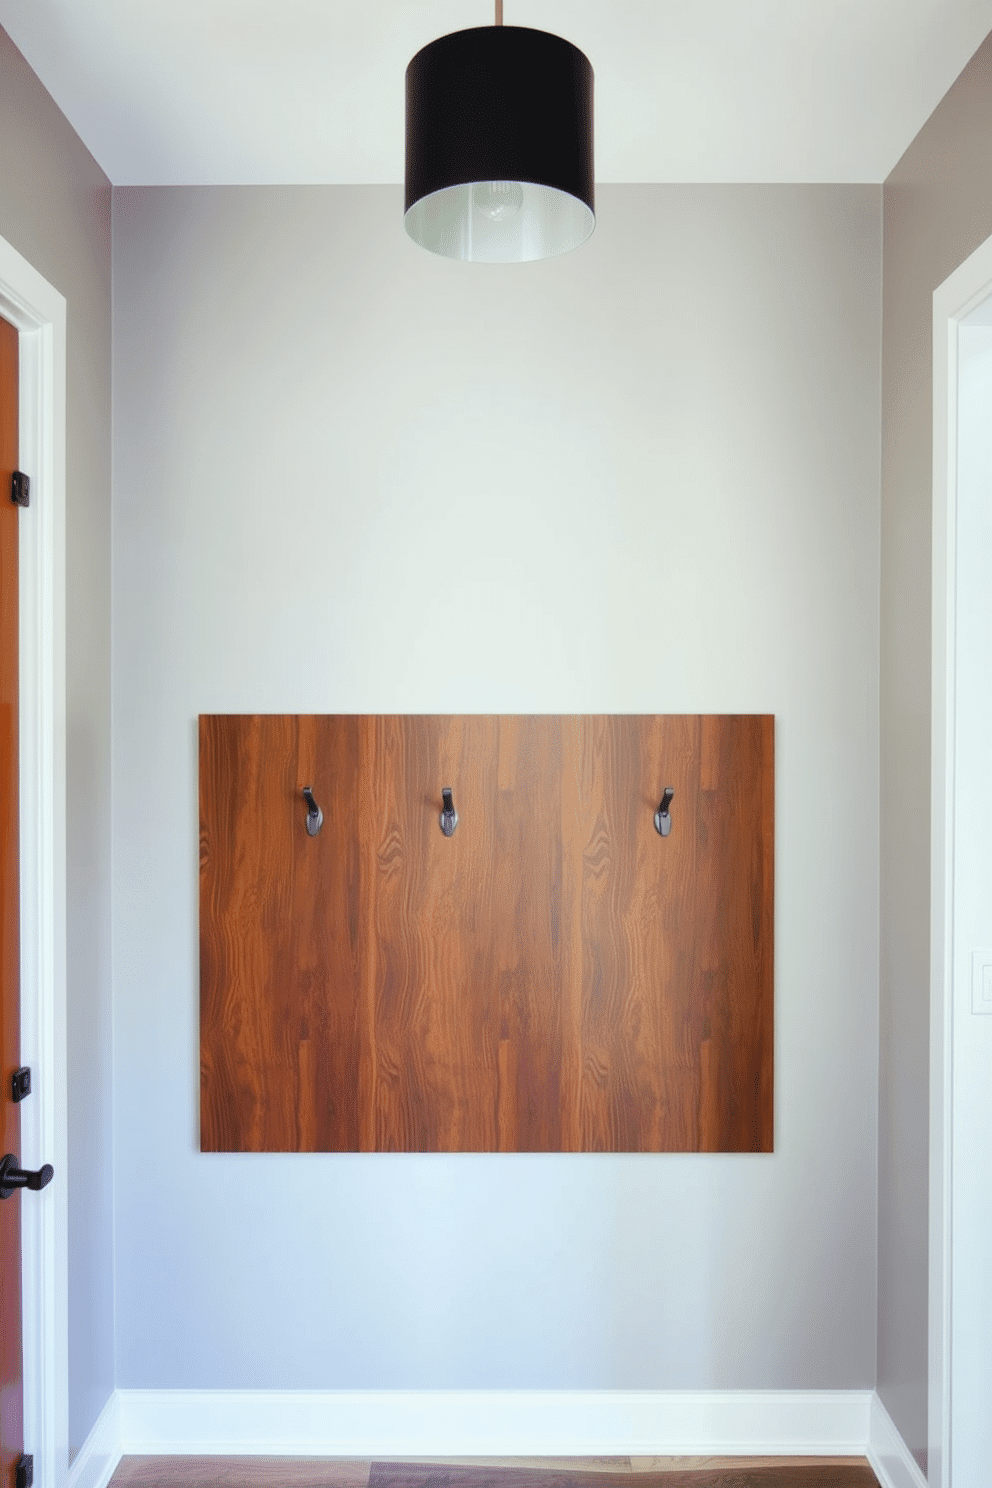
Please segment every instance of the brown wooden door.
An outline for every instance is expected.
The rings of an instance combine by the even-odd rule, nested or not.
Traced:
[[[20,1154],[20,1107],[12,1100],[12,1076],[20,1062],[18,748],[18,508],[11,500],[11,475],[17,464],[18,434],[18,335],[15,327],[0,319],[0,976],[0,1044],[2,1048],[2,1140],[0,1154]],[[13,1485],[15,1466],[23,1449],[23,1409],[20,1224],[20,1194],[0,1202],[0,1486]]]

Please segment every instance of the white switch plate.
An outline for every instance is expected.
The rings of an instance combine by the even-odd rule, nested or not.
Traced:
[[[992,949],[974,950],[972,954],[972,1014],[981,1014],[992,1015]]]

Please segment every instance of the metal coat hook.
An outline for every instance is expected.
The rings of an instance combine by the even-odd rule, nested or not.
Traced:
[[[307,831],[310,836],[316,836],[320,831],[323,820],[323,814],[315,800],[310,786],[303,786],[302,793],[308,808],[306,824]]]
[[[666,787],[659,807],[654,816],[654,824],[657,831],[662,837],[666,837],[670,834],[672,823],[669,808],[674,795],[674,790]]]
[[[452,790],[448,788],[442,788],[443,809],[439,817],[439,824],[444,835],[450,838],[453,834],[458,823],[458,815],[453,803]]]

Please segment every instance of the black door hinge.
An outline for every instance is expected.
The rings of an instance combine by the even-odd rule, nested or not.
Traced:
[[[28,1454],[22,1454],[16,1465],[15,1474],[15,1488],[32,1488],[33,1480],[33,1456]]]
[[[31,1072],[29,1067],[21,1067],[12,1074],[12,1102],[18,1103],[31,1093]]]
[[[24,507],[29,507],[30,478],[22,472],[16,471],[12,472],[11,490],[11,498],[14,503]]]

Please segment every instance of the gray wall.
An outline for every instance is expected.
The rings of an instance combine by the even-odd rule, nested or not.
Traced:
[[[114,1386],[110,925],[110,725],[111,193],[108,181],[15,48],[0,29],[0,232],[67,300],[67,779],[69,1151],[69,1375],[70,1451],[78,1450]]]
[[[992,231],[992,37],[983,44],[884,184],[883,449],[881,589],[881,974],[880,978],[878,1392],[918,1461],[925,1463],[927,1442],[928,1169],[930,840],[929,835],[930,750],[932,394],[932,292]]]
[[[668,1159],[547,1165],[559,1214],[587,1222],[598,1197],[613,1203],[608,1236],[592,1236],[539,1311],[543,1325],[583,1274],[597,1285],[619,1259],[635,1266],[630,1296],[607,1295],[578,1367],[563,1365],[576,1331],[566,1326],[560,1351],[530,1348],[535,1380],[626,1378],[610,1351],[626,1329],[637,1383],[871,1383],[870,1183],[852,1129],[871,1139],[871,1078],[837,1046],[841,1023],[871,1039],[870,917],[836,881],[837,844],[823,866],[801,842],[804,778],[813,765],[811,677],[848,675],[844,744],[860,790],[870,799],[873,487],[869,473],[877,380],[869,334],[878,296],[876,195],[870,192],[749,192],[603,189],[600,228],[584,254],[528,279],[521,319],[507,313],[501,270],[480,279],[406,254],[390,193],[358,192],[359,220],[344,221],[341,193],[290,194],[289,242],[303,253],[275,300],[316,302],[326,333],[270,311],[272,238],[259,196],[125,193],[118,220],[122,317],[119,401],[136,418],[124,429],[118,553],[143,555],[156,600],[146,618],[125,574],[117,598],[171,679],[158,705],[130,643],[119,661],[118,741],[133,776],[154,721],[178,747],[179,762],[158,761],[159,830],[170,847],[178,908],[154,907],[149,870],[126,882],[138,850],[118,814],[122,1058],[122,1176],[147,1178],[136,1203],[121,1207],[123,1383],[229,1382],[238,1374],[219,1334],[245,1300],[242,1266],[211,1310],[215,1331],[184,1371],[179,1319],[139,1288],[196,1249],[159,1219],[208,1160],[195,1158],[195,931],[193,714],[223,707],[774,707],[780,718],[779,907],[777,1156],[764,1163]],[[877,1387],[921,1461],[926,1445],[928,820],[917,808],[929,788],[930,313],[932,289],[992,231],[990,42],[984,45],[884,185],[884,353],[881,658],[882,842]],[[0,232],[68,297],[68,425],[70,1157],[89,1185],[70,1181],[71,1443],[80,1444],[113,1384],[109,935],[109,184],[2,31],[0,35]],[[285,1172],[329,1174],[341,1197],[311,1203],[299,1178],[290,1186],[304,1255],[327,1208],[346,1220],[349,1200],[425,1220],[435,1239],[449,1211],[494,1173],[510,1211],[498,1234],[510,1244],[528,1198],[528,1164],[408,1163],[403,1185],[389,1162],[320,1158]],[[378,1359],[366,1263],[352,1305],[317,1287],[332,1356],[371,1327],[350,1382],[447,1379],[439,1343],[463,1347],[474,1326],[452,1296],[467,1279],[465,1262],[440,1284],[445,1316],[426,1321],[406,1302],[391,1355]],[[154,509],[153,533],[171,521],[161,555],[135,529],[140,506],[164,495],[153,407],[137,384],[151,356],[154,387],[173,395],[168,429],[210,456],[212,477]],[[487,606],[424,581],[441,522],[452,524],[467,555],[483,531],[502,557],[483,573]],[[735,1247],[735,1191],[756,1292],[757,1347],[743,1351],[730,1335],[753,1322],[739,1296],[701,1298],[700,1236],[724,1263]],[[236,465],[249,512],[238,505],[218,450],[246,431],[284,478],[290,508],[262,541],[254,465]],[[283,372],[268,435],[250,429],[238,400],[265,371],[233,301],[230,259],[259,309],[254,329]],[[501,521],[500,469],[479,404],[482,384],[513,449],[527,448],[513,533]],[[766,1323],[777,1311],[766,1289],[775,1266],[811,1293],[794,1326],[804,1361]],[[567,554],[550,606],[512,541],[522,531]],[[315,518],[335,584],[300,583],[300,525]],[[238,1217],[250,1217],[249,1161],[215,1160]],[[810,1245],[825,1196],[853,1218],[827,1253]],[[217,1203],[220,1239],[193,1270],[198,1295],[216,1282],[230,1230]],[[673,530],[684,542],[663,586],[643,555]],[[154,1202],[138,1140],[148,1136],[168,1175],[168,1201]],[[519,622],[502,658],[500,605],[528,620],[538,659],[529,665]],[[435,679],[437,649],[454,645],[463,663],[447,693]],[[813,555],[817,504],[835,520],[822,529],[836,584]],[[315,681],[286,662],[291,642],[324,658]],[[229,528],[202,527],[198,507],[218,488]],[[165,953],[162,971],[142,964],[137,943],[147,927]],[[178,1076],[139,1031],[144,1017],[181,1062]],[[147,1115],[126,1065],[135,1053],[152,1086]],[[201,332],[181,294],[187,266],[209,330]],[[689,1309],[711,1322],[677,1363]],[[211,1197],[196,1181],[193,1225],[210,1233]],[[537,1258],[543,1287],[556,1218],[538,1194],[548,1233]],[[184,357],[168,323],[173,312],[205,358]],[[339,1375],[312,1347],[304,1373],[322,1383]],[[814,1129],[841,1124],[844,1141],[836,1163]],[[318,448],[303,435],[300,406],[321,415]],[[821,335],[836,352],[817,374],[809,349]],[[789,1066],[798,1056],[813,1070],[808,1102]],[[853,1097],[853,1116],[834,1111],[829,1079]],[[621,531],[597,526],[591,483]],[[172,620],[188,645],[173,684]],[[508,1328],[526,1353],[526,1322],[513,1304]],[[247,605],[236,579],[243,559],[257,584]],[[855,928],[856,949],[842,966],[834,943]],[[752,257],[737,269],[735,237],[742,229]],[[818,1002],[827,987],[841,1002],[832,1020]],[[831,1265],[844,1309],[826,1302]],[[474,369],[467,381],[449,374],[447,358]],[[493,1376],[518,1381],[502,1351]],[[418,1257],[383,1257],[414,1276]],[[824,921],[810,940],[814,889]],[[788,568],[763,566],[786,543]],[[500,1330],[484,1307],[475,1331]],[[157,989],[177,1004],[148,1011]],[[773,217],[763,239],[756,202]]]
[[[594,239],[563,260],[506,268],[451,264],[414,249],[402,232],[399,188],[118,190],[114,199],[114,927],[118,1384],[123,1387],[872,1387],[875,1379],[879,483],[881,190],[877,187],[602,187]],[[201,1156],[197,1149],[198,1032],[196,715],[201,711],[772,711],[777,719],[776,1153],[768,1157]]]

